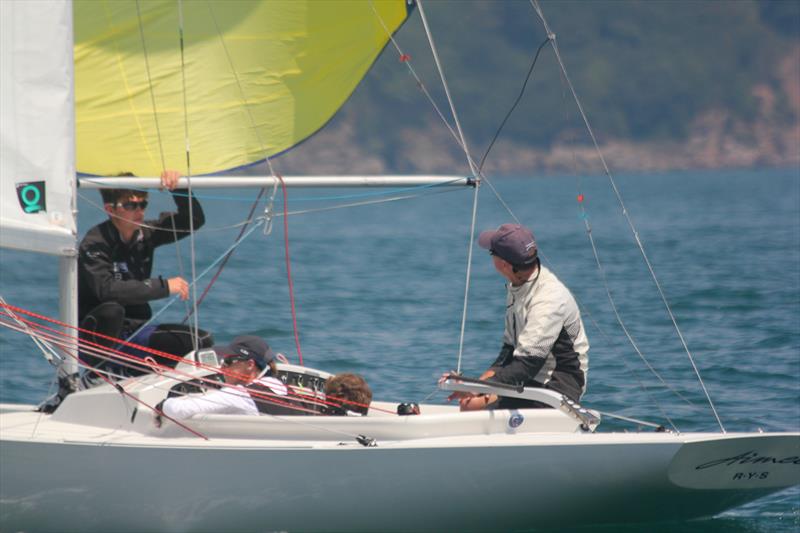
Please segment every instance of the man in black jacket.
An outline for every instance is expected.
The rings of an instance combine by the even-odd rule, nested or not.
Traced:
[[[162,213],[157,220],[144,221],[148,192],[129,189],[101,189],[104,208],[110,219],[89,230],[79,246],[79,317],[84,339],[108,348],[116,348],[141,358],[149,355],[126,347],[117,347],[117,342],[100,335],[125,340],[135,333],[130,342],[181,356],[193,348],[192,329],[181,324],[150,326],[139,329],[153,316],[149,301],[178,294],[183,301],[189,297],[189,286],[186,280],[179,276],[170,277],[152,276],[153,259],[155,247],[177,241],[189,235],[190,231],[199,229],[205,221],[200,203],[184,189],[175,190],[180,174],[175,171],[164,171],[161,176],[162,186],[172,192],[178,212]],[[81,357],[83,362],[97,368],[124,375],[141,374],[148,367],[126,364],[114,364],[85,350]],[[200,348],[210,346],[214,343],[206,332],[198,331]],[[155,357],[157,363],[175,366],[175,360]]]

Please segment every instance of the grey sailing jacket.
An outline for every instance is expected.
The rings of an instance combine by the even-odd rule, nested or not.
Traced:
[[[504,348],[491,368],[496,372],[493,380],[505,383],[544,386],[563,393],[577,401],[586,389],[589,344],[575,299],[559,279],[545,267],[540,266],[540,273],[519,287],[508,285],[504,338]]]

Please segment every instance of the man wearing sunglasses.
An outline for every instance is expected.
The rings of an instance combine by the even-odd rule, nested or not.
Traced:
[[[273,376],[277,375],[275,368],[275,355],[266,342],[259,337],[251,335],[236,336],[229,345],[213,347],[221,364],[225,385],[220,389],[200,394],[193,394],[165,399],[157,408],[167,416],[179,421],[200,414],[238,414],[259,415],[259,410],[255,401],[249,394],[247,386],[251,384],[269,367]],[[274,377],[264,377],[257,381],[265,388],[259,390],[259,396],[288,396],[287,386]],[[157,411],[154,423],[160,427],[162,418]]]
[[[178,211],[163,213],[155,220],[145,220],[145,213],[148,203],[148,192],[129,189],[100,189],[108,220],[90,229],[80,244],[78,272],[79,280],[79,316],[83,338],[106,347],[120,349],[115,341],[106,339],[100,335],[126,340],[152,317],[150,301],[178,294],[183,301],[189,297],[189,284],[181,276],[165,277],[152,275],[155,248],[182,239],[204,224],[204,214],[199,202],[184,189],[175,189],[181,175],[176,171],[166,171],[161,174],[161,185],[171,192]],[[193,348],[192,329],[182,324],[163,324],[142,328],[130,342],[182,357]],[[148,367],[110,362],[85,352],[80,355],[84,363],[117,375],[136,375],[145,372]],[[200,330],[198,334],[200,347],[207,347],[214,343],[209,334]],[[176,361],[167,358],[156,358],[157,362],[175,367]],[[131,354],[143,358],[149,354],[140,352]],[[118,176],[133,176],[128,172]]]
[[[588,355],[589,345],[576,301],[569,291],[557,277],[540,263],[536,244],[531,230],[517,224],[504,224],[495,230],[483,231],[479,237],[479,245],[490,252],[495,269],[508,281],[507,292],[504,343],[498,357],[480,379],[508,384],[547,388],[561,393],[577,402],[585,391],[588,368]],[[537,402],[508,398],[498,398],[494,395],[475,395],[461,392],[451,395],[450,399],[459,399],[462,411],[489,408],[507,409],[544,406]]]

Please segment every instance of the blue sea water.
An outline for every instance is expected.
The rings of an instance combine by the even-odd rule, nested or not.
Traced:
[[[800,431],[800,174],[797,169],[756,171],[688,172],[619,176],[617,180],[630,215],[723,424],[728,431]],[[438,375],[457,366],[473,190],[420,189],[418,198],[333,210],[319,208],[390,197],[389,190],[293,190],[289,194],[289,211],[312,211],[288,217],[291,266],[304,364],[335,372],[349,370],[364,374],[378,397],[406,401],[445,401],[434,389]],[[682,432],[720,429],[605,176],[586,177],[507,178],[492,180],[496,190],[522,222],[532,228],[548,264],[571,289],[581,304],[591,344],[589,388],[583,403],[600,410],[677,426]],[[236,252],[200,309],[200,324],[222,342],[240,333],[259,334],[296,363],[284,253],[283,217],[275,217],[272,234],[254,231]],[[462,366],[466,375],[478,375],[497,356],[503,328],[504,286],[484,251],[475,246]],[[0,254],[0,293],[9,303],[51,316],[57,316],[57,265],[53,258],[2,250]],[[709,520],[647,527],[646,531],[714,531],[767,532],[800,530],[800,490],[796,487]],[[0,327],[0,402],[36,402],[45,397],[54,373],[24,335]],[[208,223],[195,237],[198,274],[219,257],[232,242],[256,194],[251,191],[200,191]],[[646,368],[615,321],[576,200],[583,193],[586,214],[612,296],[626,327],[665,385]],[[191,277],[189,239],[157,251],[156,272]],[[512,218],[485,184],[480,191],[477,229],[492,228]],[[79,225],[81,233],[104,218],[95,191],[81,190]],[[158,318],[161,322],[182,320],[186,307],[177,301]],[[152,193],[151,216],[172,206],[166,193]],[[608,419],[602,426],[613,431],[637,428]],[[210,276],[198,282],[198,295]]]

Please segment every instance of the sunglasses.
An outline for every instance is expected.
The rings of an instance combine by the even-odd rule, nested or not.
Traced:
[[[120,207],[128,211],[133,211],[137,209],[145,210],[148,205],[148,201],[146,200],[136,202],[134,201],[121,202],[123,203],[117,202],[114,207]]]
[[[250,360],[250,358],[239,356],[228,356],[230,357],[225,357],[222,363],[222,366],[225,367],[231,366],[236,363]]]

